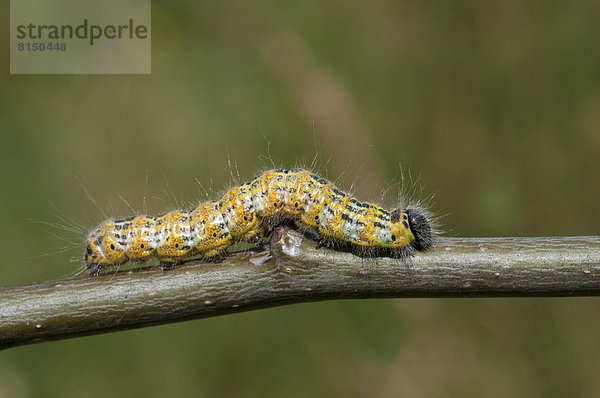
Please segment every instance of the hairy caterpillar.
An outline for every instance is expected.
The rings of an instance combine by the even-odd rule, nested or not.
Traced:
[[[189,212],[181,211],[172,211],[156,217],[146,216],[137,216],[123,220],[107,220],[89,234],[87,240],[86,263],[92,274],[98,274],[103,267],[122,264],[128,261],[145,261],[155,255],[162,263],[177,264],[193,257],[214,259],[224,255],[228,247],[239,241],[259,243],[278,225],[285,223],[293,223],[306,233],[319,239],[319,244],[336,247],[348,247],[356,254],[368,256],[408,257],[415,251],[424,251],[432,245],[432,225],[423,213],[416,209],[400,208],[388,211],[375,204],[360,202],[351,195],[337,189],[335,185],[304,169],[278,170],[265,172],[252,181],[230,189],[219,200],[202,203]]]

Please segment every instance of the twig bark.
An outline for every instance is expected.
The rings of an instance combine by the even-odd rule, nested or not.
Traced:
[[[167,272],[155,266],[130,272],[111,273],[101,276],[39,283],[0,289],[0,349],[27,344],[228,314],[287,304],[324,300],[356,298],[419,297],[459,297],[588,296],[600,294],[600,237],[564,237],[558,238],[443,238],[431,251],[417,255],[408,262],[387,258],[363,259],[348,253],[329,250],[315,250],[313,242],[304,241],[295,257],[275,251],[276,258],[258,266],[249,261],[250,253],[233,254],[220,264],[189,264]]]

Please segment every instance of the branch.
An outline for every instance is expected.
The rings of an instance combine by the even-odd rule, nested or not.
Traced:
[[[170,271],[154,267],[93,277],[47,282],[0,289],[0,349],[46,341],[155,325],[289,304],[323,300],[359,298],[414,297],[473,297],[584,296],[600,294],[600,237],[529,238],[444,238],[428,253],[417,255],[408,262],[385,258],[363,259],[348,253],[314,248],[314,242],[304,241],[295,257],[275,251],[277,259],[255,267],[249,260],[251,253],[235,253],[219,264],[198,263],[182,266]]]

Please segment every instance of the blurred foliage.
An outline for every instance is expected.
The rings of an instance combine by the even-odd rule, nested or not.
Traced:
[[[308,165],[318,153],[315,169],[365,199],[377,199],[388,181],[393,183],[385,204],[393,203],[404,172],[406,189],[429,202],[449,236],[587,235],[599,233],[600,158],[600,3],[581,0],[567,2],[526,0],[433,2],[429,1],[325,2],[193,2],[153,0],[151,76],[8,75],[8,1],[4,6],[0,60],[0,173],[3,183],[0,212],[3,265],[0,269],[1,286],[72,276],[81,269],[85,232],[107,216],[123,216],[146,209],[153,214],[172,207],[190,207],[207,195],[215,197],[230,183],[250,178],[266,167]],[[301,305],[13,349],[0,354],[0,396],[112,397],[181,395],[270,397],[289,396],[399,396],[526,397],[599,396],[598,299],[525,299],[451,300],[432,299],[347,301]]]

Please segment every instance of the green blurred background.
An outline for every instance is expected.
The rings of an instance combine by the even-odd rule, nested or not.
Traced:
[[[245,180],[273,164],[286,167],[310,164],[317,153],[316,170],[363,199],[380,200],[380,193],[393,182],[384,204],[393,205],[403,170],[413,195],[428,200],[449,236],[598,235],[600,182],[600,3],[587,1],[373,1],[237,2],[152,0],[152,74],[148,76],[8,75],[8,0],[0,27],[0,170],[3,190],[0,197],[1,287],[66,277],[81,270],[85,232],[107,216],[122,216],[143,210],[144,196],[151,214],[175,207],[191,207],[208,194],[214,197],[237,178]],[[246,396],[250,397],[311,396],[445,397],[568,396],[596,397],[600,392],[600,312],[597,299],[468,299],[374,300],[314,303],[17,348],[0,353],[0,397]],[[84,185],[96,203],[87,198]]]

